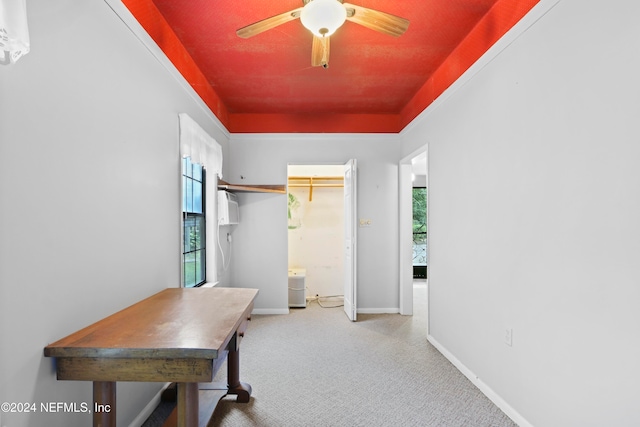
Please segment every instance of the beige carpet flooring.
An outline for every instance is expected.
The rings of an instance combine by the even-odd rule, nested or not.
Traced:
[[[241,345],[241,380],[252,385],[253,391],[250,403],[236,403],[233,397],[225,397],[220,403],[209,425],[221,427],[260,426],[270,427],[291,426],[462,426],[511,427],[516,425],[490,401],[426,340],[426,284],[417,282],[414,288],[415,295],[414,316],[402,316],[395,314],[359,314],[356,323],[349,322],[342,308],[321,308],[316,301],[301,309],[292,309],[289,315],[254,315]],[[224,366],[215,381],[224,381],[226,370]]]

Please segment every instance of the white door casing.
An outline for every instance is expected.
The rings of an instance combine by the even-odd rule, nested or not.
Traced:
[[[355,159],[351,159],[345,164],[344,171],[344,207],[345,247],[345,258],[344,269],[345,273],[344,288],[344,310],[348,318],[352,321],[356,321],[357,313],[357,163]]]

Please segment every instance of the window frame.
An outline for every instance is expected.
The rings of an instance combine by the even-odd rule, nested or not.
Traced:
[[[207,182],[206,173],[206,168],[199,164],[191,162],[190,157],[183,157],[181,161],[181,200],[182,204],[181,209],[181,237],[181,275],[182,287],[199,287],[203,285],[207,282],[207,230],[206,187]],[[195,244],[187,243],[187,231],[189,220],[194,220],[201,224]],[[187,278],[187,256],[190,254],[194,254],[196,266],[194,270],[194,281],[188,281]],[[193,189],[196,182],[201,186],[199,207],[194,208],[194,196]],[[194,177],[194,169],[199,167],[199,177]],[[201,275],[198,277],[199,270],[196,265],[202,265]],[[190,181],[192,186],[187,186]],[[189,195],[189,187],[192,191]],[[186,169],[190,167],[190,172]]]

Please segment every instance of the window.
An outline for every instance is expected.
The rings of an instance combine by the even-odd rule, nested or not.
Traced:
[[[426,278],[427,258],[427,188],[413,187],[413,264],[414,278]]]
[[[183,200],[182,204],[183,220],[183,281],[184,287],[194,287],[202,285],[206,278],[206,242],[205,199],[205,180],[206,170],[200,165],[191,163],[190,157],[182,159],[182,184]]]

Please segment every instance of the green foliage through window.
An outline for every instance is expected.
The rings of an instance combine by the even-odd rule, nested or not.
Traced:
[[[427,189],[423,187],[424,188],[413,188],[413,258],[414,272],[415,270],[415,266],[426,266],[427,252]]]
[[[413,188],[413,229],[414,233],[427,233],[427,224],[426,220],[427,210],[427,188]]]

